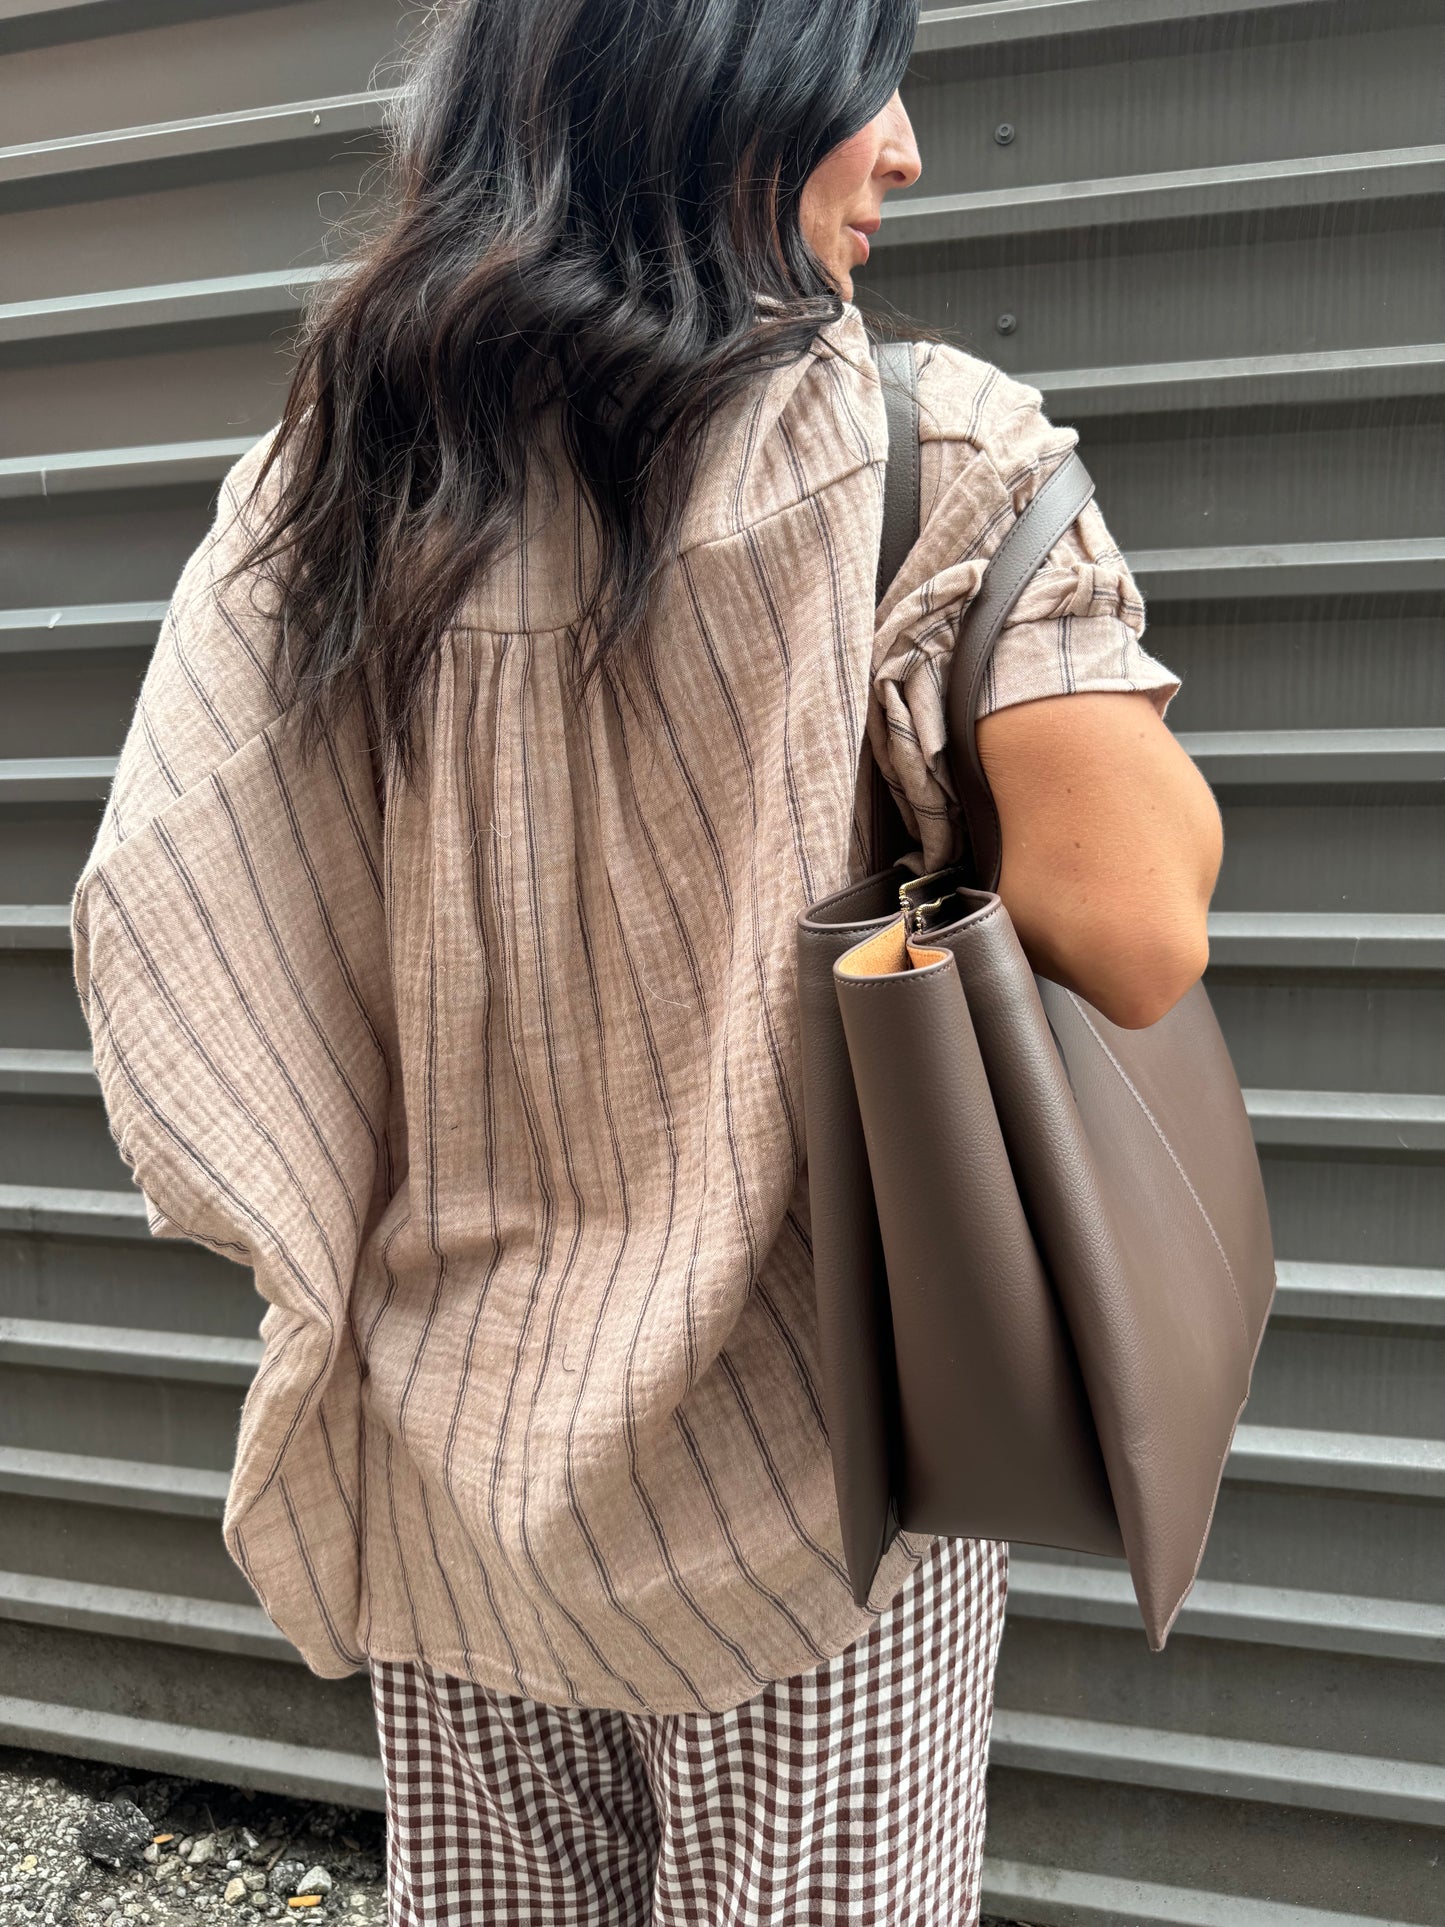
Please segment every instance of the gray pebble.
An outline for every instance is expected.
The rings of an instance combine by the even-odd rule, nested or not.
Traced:
[[[152,1824],[143,1812],[131,1802],[127,1800],[101,1803],[93,1807],[80,1826],[76,1838],[77,1848],[92,1860],[118,1869],[140,1865],[145,1848],[151,1844]]]
[[[282,1859],[272,1871],[270,1884],[273,1891],[283,1897],[288,1897],[296,1894],[299,1881],[304,1877],[306,1870],[305,1863],[297,1859]]]

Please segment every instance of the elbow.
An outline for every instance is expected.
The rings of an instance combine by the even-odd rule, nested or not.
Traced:
[[[1040,869],[1013,884],[1016,900],[1009,906],[1025,949],[1037,970],[1078,993],[1108,1020],[1123,1029],[1144,1029],[1158,1022],[1202,979],[1209,961],[1208,913],[1223,854],[1222,822],[1212,796],[1200,778],[1201,803],[1184,832],[1173,836],[1163,849],[1139,850],[1136,840],[1126,860],[1068,880],[1063,888]]]
[[[1207,926],[1203,916],[1167,919],[1149,929],[1134,925],[1077,946],[1071,974],[1073,987],[1110,1022],[1124,1029],[1145,1029],[1161,1020],[1202,977],[1208,962]]]
[[[1223,855],[1223,825],[1213,797],[1201,778],[1190,835],[1179,840],[1171,860],[1146,871],[1131,891],[1114,893],[1109,917],[1093,916],[1073,933],[1073,960],[1080,993],[1110,1021],[1123,1029],[1143,1029],[1157,1023],[1202,979],[1209,961],[1208,914]]]
[[[1124,1029],[1143,1029],[1158,1023],[1186,994],[1203,975],[1204,964],[1185,959],[1169,969],[1139,980],[1113,979],[1101,985],[1096,994],[1087,998],[1112,1024]]]

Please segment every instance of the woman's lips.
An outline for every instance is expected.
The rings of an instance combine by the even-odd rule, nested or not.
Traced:
[[[859,244],[862,250],[861,261],[866,264],[870,254],[870,245],[868,236],[856,227],[849,226],[848,231]]]

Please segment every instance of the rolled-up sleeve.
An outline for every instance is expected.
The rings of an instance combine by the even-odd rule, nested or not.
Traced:
[[[920,537],[879,609],[868,729],[874,755],[923,851],[926,868],[953,860],[960,850],[952,782],[945,751],[945,680],[961,627],[991,558],[1025,506],[1078,441],[1076,431],[1049,422],[1039,392],[946,344],[929,344],[919,350],[921,418]],[[1147,692],[1162,717],[1182,679],[1143,647],[1144,600],[1097,502],[1091,501],[1023,591],[995,644],[981,687],[977,716],[1030,700],[1089,691]]]

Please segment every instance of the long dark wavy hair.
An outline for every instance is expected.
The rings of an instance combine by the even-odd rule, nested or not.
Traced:
[[[673,556],[708,416],[752,378],[803,356],[844,301],[799,226],[802,189],[819,160],[875,117],[901,83],[916,36],[919,0],[452,0],[436,12],[402,85],[390,127],[385,213],[341,273],[323,283],[303,320],[294,380],[255,488],[277,467],[277,485],[236,569],[258,568],[275,589],[281,691],[311,748],[364,686],[376,752],[410,781],[418,768],[420,717],[442,642],[469,589],[514,537],[541,410],[556,402],[562,440],[598,537],[596,580],[573,633],[579,689],[643,626],[656,579]]]

